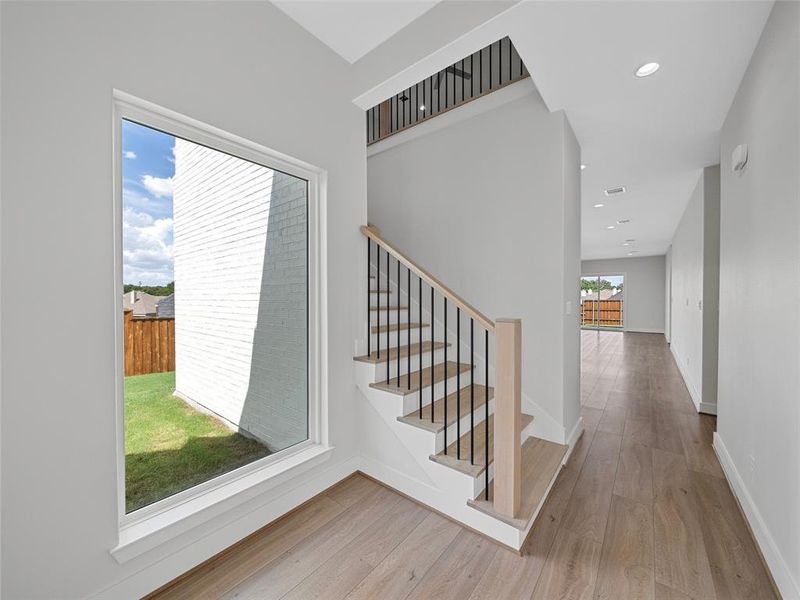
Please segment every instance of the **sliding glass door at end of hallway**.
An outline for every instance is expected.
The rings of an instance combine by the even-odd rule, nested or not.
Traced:
[[[580,282],[580,306],[581,328],[595,330],[613,330],[622,331],[624,327],[624,274],[614,275],[582,275]]]

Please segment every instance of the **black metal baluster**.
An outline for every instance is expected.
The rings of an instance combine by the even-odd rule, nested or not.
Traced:
[[[419,318],[419,322],[422,323],[422,284],[421,277],[419,277],[418,300]],[[419,370],[420,378],[422,373],[422,328],[420,327],[418,331],[418,336],[420,347],[420,351],[418,357]],[[421,382],[420,380],[419,391],[419,418],[422,419],[422,407],[423,395]],[[410,314],[410,302],[409,304],[409,316]]]
[[[448,333],[447,328],[447,308],[448,300],[446,296],[443,296],[444,308],[444,380],[443,384],[444,388],[443,400],[444,404],[443,408],[444,412],[444,454],[447,455],[447,429],[448,425],[447,396],[447,336]]]
[[[462,84],[461,88],[462,93],[461,102],[463,103],[465,99],[465,70],[464,72],[465,66],[465,59],[461,59]]]
[[[414,104],[415,108],[415,117],[414,121],[415,123],[419,121],[419,83],[415,84],[415,100]]]
[[[461,389],[460,384],[460,374],[461,370],[460,355],[460,307],[457,305],[457,387],[456,393],[457,405],[456,419],[457,429],[457,458],[461,460],[461,454],[460,450],[461,446],[460,439],[461,439],[460,418],[461,413],[460,410],[460,393]]]
[[[470,392],[470,463],[474,466],[474,367],[474,319],[470,317],[470,357],[471,371]]]
[[[452,72],[453,76],[452,80],[453,96],[453,100],[452,104],[454,107],[457,103],[456,79],[456,66],[455,62],[452,66]]]
[[[474,96],[474,84],[475,80],[474,73],[474,52],[470,57],[470,68],[471,80],[470,78],[471,83],[470,88],[470,98],[472,99]]]
[[[370,281],[371,269],[371,239],[367,237],[368,252],[367,271],[367,281],[368,287],[367,298],[368,334],[367,336],[368,340],[368,349],[367,356],[371,356],[371,336],[369,330],[371,323],[371,312],[370,291],[371,285]]]
[[[410,390],[410,365],[411,345],[410,338],[411,332],[409,328],[407,335],[407,343],[408,347],[407,352],[407,390]],[[411,279],[410,274],[410,268],[407,267],[407,309],[406,307],[407,320],[410,321],[411,317],[410,312],[411,308],[410,299],[411,290],[410,283]],[[418,330],[421,332],[422,328],[420,319]]]
[[[493,85],[493,83],[492,78],[493,80],[492,73],[493,61],[492,50],[493,44],[489,44],[489,74],[488,72],[489,79],[489,90],[491,90]]]
[[[445,94],[445,100],[444,109],[446,109],[448,105],[448,88],[449,90],[448,84],[447,73],[446,68],[442,73],[444,79],[440,78],[439,83],[440,91],[444,84]]]
[[[489,440],[489,410],[488,395],[485,404],[485,418],[484,422],[485,438],[484,458],[485,462],[485,469],[484,473],[485,479],[485,498],[487,502],[489,499],[489,490],[488,486],[489,482],[489,460],[488,456]],[[489,333],[487,329],[485,332],[485,358],[484,362],[485,376],[485,389],[488,394],[489,387],[489,370],[488,366],[489,348]]]
[[[423,99],[422,104],[424,107],[422,116],[423,120],[427,117],[431,108],[427,101],[426,90],[426,80],[423,80],[422,85],[423,83],[423,93],[422,95]]]
[[[508,59],[509,63],[508,66],[509,82],[511,81],[512,77],[512,67],[513,63],[512,56],[512,44],[510,38],[509,39],[509,49],[508,47],[509,53]]]
[[[483,49],[480,50],[479,61],[479,69],[480,73],[479,86],[479,94],[483,94]]]
[[[386,321],[386,353],[387,375],[386,383],[389,384],[391,380],[390,375],[390,366],[391,362],[390,357],[390,311],[389,309],[391,283],[390,285],[390,255],[388,249],[386,251],[386,281],[387,285],[386,304],[386,312],[387,316]],[[379,298],[382,293],[379,292]]]
[[[380,361],[381,353],[380,338],[381,310],[380,311],[381,306],[380,299],[381,301],[380,286],[380,245],[376,240],[376,284],[377,306],[377,326],[376,330],[377,354],[378,361]]]
[[[435,339],[435,303],[434,289],[431,285],[431,338],[432,344]],[[431,384],[431,422],[434,423],[434,386]],[[432,351],[431,356],[431,381],[433,380],[434,364],[434,355]]]
[[[401,332],[400,323],[400,296],[401,298],[400,261],[397,257],[397,285],[396,312],[397,340],[396,344],[397,362],[397,386],[400,387],[400,374],[401,370],[400,365]],[[408,327],[410,327],[409,323]]]

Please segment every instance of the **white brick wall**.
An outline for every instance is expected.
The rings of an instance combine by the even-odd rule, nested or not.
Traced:
[[[176,392],[200,404],[263,441],[275,452],[307,438],[307,182],[178,138],[175,151],[174,202],[174,234],[176,342]]]

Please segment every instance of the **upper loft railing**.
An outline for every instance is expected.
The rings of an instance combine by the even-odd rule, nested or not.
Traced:
[[[382,140],[394,134],[529,76],[527,70],[509,37],[504,37],[404,90],[367,111],[367,146]]]
[[[489,371],[490,333],[494,336],[495,395],[493,445],[494,465],[493,504],[497,512],[511,518],[516,517],[520,507],[521,485],[521,320],[514,319],[491,320],[385,239],[377,228],[363,225],[360,230],[367,238],[367,323],[369,328],[374,310],[378,314],[374,349],[369,331],[367,337],[367,354],[386,364],[386,383],[411,392],[411,369],[417,367],[422,382],[423,358],[427,342],[430,355],[430,376],[433,383],[436,345],[440,343],[444,354],[443,370],[444,454],[448,455],[448,354],[450,342],[454,341],[456,357],[456,396],[456,458],[476,463],[474,438],[476,429],[482,426],[484,439],[484,498],[489,502]],[[470,448],[461,449],[461,374],[462,346],[467,346],[470,364],[468,394],[470,420],[469,427]],[[407,309],[410,323],[413,300],[417,303],[418,324],[417,357],[412,363],[412,332],[408,330],[406,351],[400,347],[400,311]],[[475,408],[474,404],[476,351],[483,354],[484,389],[486,394],[483,423],[474,424]],[[418,417],[434,421],[435,385],[430,385],[430,398],[423,398],[423,384],[417,389]],[[431,327],[430,341],[424,342],[422,333],[423,309],[426,304]],[[396,347],[391,347],[391,313],[396,312]],[[453,318],[451,305],[455,306],[455,341],[448,327],[448,315]],[[397,293],[394,306],[390,306],[391,282],[394,273]],[[437,315],[442,317],[443,325],[437,342],[435,323]],[[436,295],[442,298],[440,315],[436,314]],[[401,308],[401,296],[405,292],[406,306]],[[377,307],[372,306],[371,298],[374,293],[377,299]],[[377,287],[372,288],[370,282],[374,278]],[[462,334],[462,320],[467,327]],[[475,331],[475,324],[484,331]],[[392,377],[393,366],[397,376]],[[386,304],[382,306],[382,295]]]

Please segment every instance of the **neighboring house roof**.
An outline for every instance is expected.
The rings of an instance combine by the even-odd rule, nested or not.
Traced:
[[[620,300],[620,301],[624,300],[623,295],[623,290],[620,290],[615,294],[610,297],[609,300]]]
[[[613,290],[600,290],[600,300],[622,300],[622,291],[616,292],[618,293],[614,295]],[[587,294],[581,294],[581,300],[597,300],[597,292],[590,292]],[[618,298],[614,297],[617,295],[621,296]]]
[[[159,317],[169,317],[174,318],[175,315],[174,310],[174,293],[169,295],[161,298],[158,302],[156,308],[158,318]]]
[[[157,313],[157,306],[159,302],[163,297],[149,294],[145,292],[137,291],[132,291],[123,295],[123,310],[133,310],[133,317],[146,316],[155,316]]]

